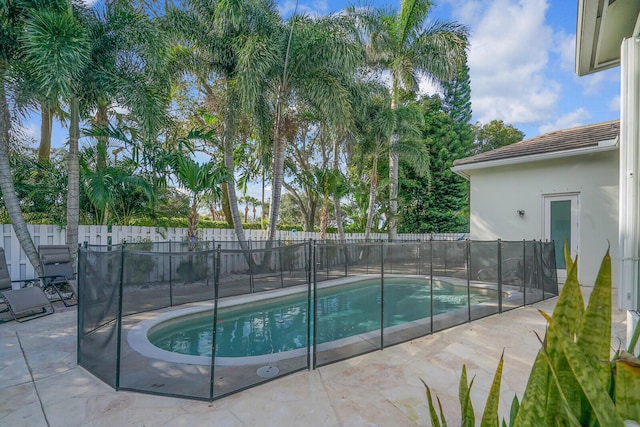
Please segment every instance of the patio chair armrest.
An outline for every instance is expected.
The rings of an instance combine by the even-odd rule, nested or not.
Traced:
[[[48,275],[46,276],[39,276],[39,279],[43,281],[46,285],[49,282],[59,278],[63,278],[66,279],[66,276],[64,275]]]
[[[40,281],[40,278],[34,278],[32,279],[27,279],[11,280],[11,283],[22,283],[25,285],[19,286],[22,288],[28,286],[29,284],[38,285]]]

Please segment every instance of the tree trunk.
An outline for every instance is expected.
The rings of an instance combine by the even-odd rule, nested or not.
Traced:
[[[234,226],[229,201],[229,195],[228,186],[227,182],[224,182],[221,187],[222,191],[222,200],[221,198],[222,211],[224,215],[225,221],[232,227]],[[234,186],[233,182],[231,185]]]
[[[369,195],[369,204],[367,212],[367,220],[365,228],[365,241],[369,240],[371,232],[374,213],[374,207],[377,194],[378,176],[377,171],[378,157],[379,156],[375,155],[373,161],[372,169],[371,173]]]
[[[282,114],[284,109],[284,105],[278,105],[278,110],[274,122],[274,137],[273,160],[273,173],[271,199],[271,203],[269,211],[268,232],[268,241],[273,242],[276,236],[277,224],[281,202],[282,190],[284,178],[285,144],[285,138],[281,131],[281,126]]]
[[[226,183],[229,205],[233,226],[240,246],[248,263],[251,267],[253,261],[248,251],[248,247],[241,220],[238,207],[238,201],[235,186],[234,169],[233,136],[233,122],[235,115],[233,108],[234,103],[229,98],[227,101],[227,117],[224,125],[223,136],[224,163],[228,174]]]
[[[329,203],[330,201],[328,193],[325,188],[325,193],[323,198],[321,211],[320,218],[320,239],[324,241],[326,237],[326,233],[328,224],[328,219]]]
[[[264,229],[265,209],[265,173],[263,169],[262,178],[261,201],[261,230]]]
[[[342,216],[341,209],[340,198],[338,194],[334,194],[334,206],[336,222],[339,239],[344,242],[345,240],[345,235],[343,226],[342,221]],[[334,173],[338,174],[339,168],[339,147],[338,138],[335,138],[334,147],[333,169],[337,172]]]
[[[80,132],[79,127],[79,99],[73,94],[70,103],[69,151],[68,156],[68,177],[67,200],[67,229],[66,242],[70,248],[72,260],[75,266],[78,248],[79,208],[79,157],[78,153],[79,137]]]
[[[41,131],[40,142],[38,150],[38,157],[39,161],[49,161],[50,159],[51,144],[52,132],[52,110],[43,104],[41,104]]]
[[[104,171],[107,166],[108,136],[98,136],[97,138],[96,157],[96,171]],[[93,124],[94,128],[99,129],[105,128],[109,125],[108,114],[108,106],[104,101],[99,101],[96,113],[93,120]],[[109,208],[109,204],[106,202],[102,212],[102,225],[108,225]]]
[[[389,143],[389,204],[388,227],[388,237],[389,241],[397,240],[397,219],[398,207],[397,203],[398,193],[398,174],[399,162],[397,148],[399,137],[395,128]],[[398,104],[398,83],[394,79],[392,87],[392,93],[391,110],[396,111]]]
[[[197,228],[199,217],[197,210],[197,204],[195,198],[192,203],[191,210],[188,216],[187,238],[188,250],[192,251],[195,247],[195,243],[197,239]]]
[[[10,147],[10,131],[11,121],[9,109],[4,86],[4,83],[0,82],[0,190],[2,194],[4,204],[12,224],[15,233],[20,245],[39,277],[43,275],[37,251],[30,234],[26,223],[23,217],[11,175],[11,170],[9,157]],[[19,277],[13,277],[14,281],[20,279]]]

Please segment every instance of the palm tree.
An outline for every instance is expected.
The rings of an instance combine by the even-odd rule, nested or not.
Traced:
[[[266,55],[260,50],[246,51],[239,61],[238,81],[245,107],[257,117],[264,118],[265,112],[271,114],[272,166],[272,186],[268,226],[268,241],[275,240],[284,176],[286,131],[298,106],[304,104],[315,111],[329,123],[343,123],[351,120],[351,106],[346,82],[360,63],[362,52],[344,16],[327,16],[315,18],[293,15],[279,33],[274,31],[270,45],[277,48],[276,56]]]
[[[251,55],[246,51],[269,57],[274,48],[267,42],[276,28],[279,20],[273,1],[265,0],[220,0],[216,1],[190,0],[191,9],[183,10],[173,9],[168,12],[167,27],[176,37],[175,51],[177,58],[196,79],[201,90],[205,95],[205,106],[216,106],[216,110],[208,112],[220,117],[220,124],[218,134],[223,153],[224,165],[227,170],[226,194],[229,204],[229,211],[237,238],[242,249],[248,250],[239,212],[234,175],[235,167],[234,148],[237,143],[239,122],[244,113],[240,106],[240,95],[236,89],[236,82],[238,78],[240,57]],[[260,63],[252,64],[252,72],[259,72]],[[222,89],[216,91],[216,85]]]
[[[175,154],[172,158],[171,162],[174,173],[181,186],[189,192],[191,210],[188,217],[187,240],[191,251],[194,247],[193,243],[197,240],[197,227],[199,220],[198,208],[200,202],[203,198],[218,199],[222,196],[220,185],[226,180],[226,172],[215,164],[215,162],[209,162],[201,165],[190,158],[181,154]]]
[[[117,160],[106,152],[107,146],[99,143],[92,147],[86,147],[82,152],[80,157],[81,179],[82,186],[90,202],[95,209],[97,224],[108,225],[110,215],[114,215],[116,219],[122,214],[121,219],[127,215],[122,212],[118,212],[118,206],[127,192],[133,192],[139,188],[148,201],[152,203],[155,201],[155,192],[153,186],[142,176],[135,173],[136,166],[133,162],[126,160]]]
[[[9,175],[8,153],[10,128],[10,115],[6,96],[5,79],[12,71],[19,70],[23,85],[28,88],[24,93],[33,94],[38,90],[42,93],[41,99],[57,99],[64,97],[69,103],[71,112],[70,135],[69,141],[70,149],[68,172],[69,186],[69,196],[67,202],[67,238],[75,254],[77,243],[78,203],[78,181],[77,144],[79,133],[79,119],[77,97],[75,93],[75,85],[81,70],[88,58],[88,43],[86,33],[77,16],[75,6],[64,0],[57,1],[7,2],[2,5],[2,23],[3,33],[2,60],[7,66],[0,67],[3,71],[0,105],[3,125],[1,130],[2,138],[0,142],[0,167],[3,171],[0,181],[0,187],[3,191],[4,201],[23,249],[36,270],[40,274],[40,269],[36,250],[26,228]]]
[[[412,165],[419,174],[428,175],[429,171],[429,154],[424,142],[420,140],[423,118],[420,108],[413,104],[402,105],[395,109],[391,109],[388,104],[389,96],[372,85],[369,99],[363,100],[356,124],[357,145],[356,145],[357,157],[354,161],[362,171],[366,173],[369,186],[369,192],[367,208],[367,218],[365,228],[365,239],[369,238],[372,230],[378,192],[381,179],[378,169],[380,159],[391,150],[403,155],[407,162]],[[389,147],[389,140],[395,132],[398,136],[398,143],[393,147]]]
[[[17,5],[3,4],[0,10],[0,27],[2,31],[2,37],[0,37],[0,189],[3,201],[14,230],[22,248],[38,274],[42,275],[36,250],[22,213],[11,173],[10,156],[11,137],[13,120],[12,120],[7,92],[9,88],[8,82],[15,80],[17,69],[23,58],[23,52],[19,38],[22,28],[22,20],[21,11]]]
[[[391,95],[390,106],[393,111],[399,108],[401,91],[415,93],[418,89],[419,78],[423,77],[436,84],[450,80],[458,68],[464,64],[467,45],[468,31],[465,26],[452,22],[437,21],[427,24],[428,14],[433,3],[429,0],[402,0],[400,11],[384,10],[366,11],[351,9],[351,13],[357,16],[369,31],[370,35],[367,51],[370,60],[378,67],[389,72],[391,79]],[[398,158],[397,146],[399,139],[398,131],[393,131],[389,141],[389,215],[388,222],[389,240],[397,238]]]

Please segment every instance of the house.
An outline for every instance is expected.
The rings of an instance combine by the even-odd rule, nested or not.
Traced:
[[[620,65],[621,87],[620,104],[621,108],[619,160],[620,169],[619,186],[618,281],[618,304],[619,308],[628,310],[628,338],[640,318],[640,285],[639,281],[640,255],[640,153],[640,0],[577,0],[578,9],[576,39],[576,73],[581,76]]]
[[[558,277],[561,282],[566,276],[563,248],[566,239],[573,257],[579,253],[578,273],[581,284],[594,285],[602,257],[610,243],[613,258],[617,258],[618,218],[618,148],[620,124],[617,120],[597,124],[556,131],[500,148],[455,161],[452,170],[470,181],[470,239],[475,240],[505,240],[540,239],[555,242]],[[614,268],[614,278],[618,274]]]

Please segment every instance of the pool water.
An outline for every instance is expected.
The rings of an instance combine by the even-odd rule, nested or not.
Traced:
[[[307,292],[292,296],[273,299],[218,310],[216,334],[216,357],[242,357],[263,355],[299,349],[307,346],[307,333],[310,317],[307,308]],[[318,289],[317,314],[317,339],[320,344],[378,330],[381,323],[381,281],[368,279],[349,284]],[[148,335],[149,341],[159,348],[181,354],[211,356],[213,345],[213,313],[209,311],[195,316],[186,316],[184,320],[162,323],[153,328]],[[384,289],[384,327],[390,327],[429,317],[431,306],[431,293],[429,281],[425,279],[386,278]],[[434,315],[457,309],[467,307],[467,288],[434,280],[433,299]],[[496,292],[471,288],[471,304],[497,300]]]

